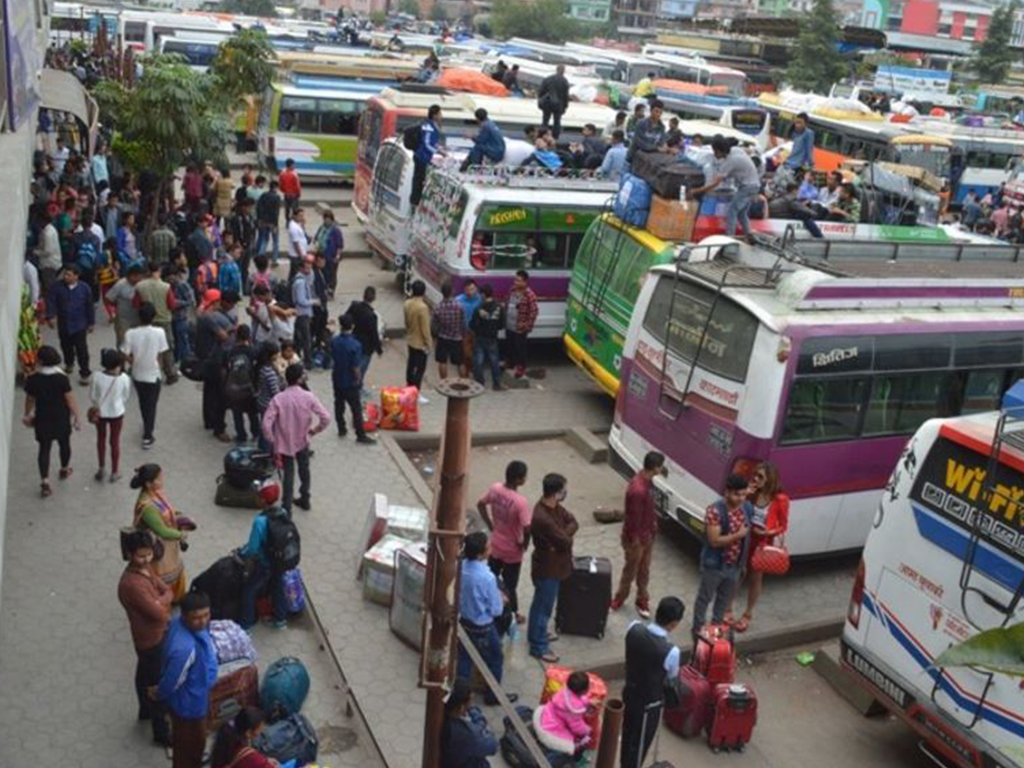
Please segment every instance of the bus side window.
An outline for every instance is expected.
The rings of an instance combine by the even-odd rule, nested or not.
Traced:
[[[829,441],[854,437],[858,434],[868,381],[862,377],[852,378],[809,378],[797,379],[792,386],[785,418],[781,444],[791,444]]]
[[[924,373],[877,375],[872,382],[872,389],[862,435],[908,434],[914,432],[923,422],[930,418],[950,415],[950,386],[951,374],[945,370]]]
[[[359,109],[356,103],[344,101],[318,100],[318,109],[320,116],[320,133],[332,135],[356,135],[357,131],[359,115]]]
[[[999,409],[1003,390],[1003,385],[1006,378],[1006,370],[978,370],[967,372],[963,390],[963,397],[960,413],[964,415],[990,411]]]

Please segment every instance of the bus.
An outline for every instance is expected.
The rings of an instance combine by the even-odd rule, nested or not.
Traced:
[[[747,78],[745,73],[739,70],[708,63],[700,56],[689,56],[676,47],[648,44],[643,47],[643,55],[649,58],[663,67],[659,77],[710,86],[724,86],[728,94],[737,97],[745,96],[747,92]]]
[[[258,156],[261,165],[275,170],[289,159],[294,160],[296,170],[300,175],[331,178],[351,178],[355,175],[357,138],[360,114],[369,95],[365,91],[306,89],[278,83],[273,83],[262,100],[257,132]]]
[[[708,93],[683,93],[674,89],[660,88],[656,92],[666,111],[685,121],[707,121],[741,133],[753,138],[759,151],[764,152],[771,147],[771,122],[767,111],[757,106],[755,101],[747,99],[738,100],[733,97]],[[694,88],[706,88],[701,85]]]
[[[235,33],[235,27],[232,23],[202,15],[169,13],[125,10],[121,12],[118,21],[118,35],[123,47],[132,48],[139,52],[151,53],[159,50],[161,38],[181,33],[214,33],[230,36]]]
[[[357,218],[365,223],[368,209],[370,184],[378,150],[385,139],[401,134],[409,126],[424,121],[429,105],[436,104],[442,106],[443,118],[442,130],[449,145],[468,147],[478,128],[473,116],[476,108],[485,108],[507,138],[520,138],[525,127],[540,125],[542,116],[534,100],[485,96],[474,94],[449,94],[432,89],[398,89],[386,88],[378,95],[367,99],[365,114],[359,125],[358,155],[353,204]],[[614,117],[615,112],[605,105],[572,102],[562,117],[561,143],[582,142],[582,127],[590,122],[600,130]]]
[[[1020,747],[1024,740],[1024,710],[1020,677],[982,668],[937,666],[935,662],[945,650],[989,629],[1018,625],[1024,620],[1024,530],[1017,500],[1024,483],[1024,449],[1020,437],[1024,381],[1013,384],[999,411],[998,387],[979,391],[969,410],[990,412],[957,418],[928,420],[911,437],[875,507],[871,527],[856,576],[840,642],[841,663],[851,679],[921,736],[920,749],[937,765],[966,768],[1024,765]],[[1002,351],[991,364],[1010,358],[1021,364],[1019,337],[1002,336],[986,346]]]
[[[221,40],[213,40],[201,37],[185,35],[175,35],[161,38],[158,51],[162,54],[172,54],[180,56],[191,69],[200,72],[206,72],[216,59],[220,46]]]
[[[412,279],[421,279],[427,284],[427,301],[435,306],[441,300],[440,287],[449,281],[458,293],[469,279],[491,284],[498,299],[507,297],[517,270],[525,269],[531,273],[530,285],[537,294],[539,312],[531,338],[562,338],[569,278],[577,252],[589,225],[602,212],[618,183],[591,178],[559,177],[536,169],[512,174],[507,167],[486,167],[460,173],[452,169],[433,167],[428,175],[422,199],[413,216],[409,252]]]
[[[657,480],[656,504],[661,515],[702,538],[705,510],[719,495],[729,473],[749,474],[758,463],[769,460],[778,467],[792,502],[786,545],[793,556],[819,555],[862,548],[881,493],[909,437],[926,419],[990,410],[1024,368],[1024,283],[1019,266],[1020,248],[962,245],[945,250],[922,244],[895,259],[856,241],[845,257],[811,260],[779,247],[751,246],[725,237],[684,248],[674,264],[653,267],[642,286],[623,345],[620,386],[609,441],[615,465],[627,473],[639,470],[646,451],[657,450],[667,455],[668,478]],[[825,250],[829,241],[814,241]]]
[[[89,45],[93,44],[95,37],[102,25],[106,30],[108,43],[114,44],[117,32],[117,13],[109,8],[92,7],[77,3],[53,2],[49,28],[49,40],[52,45],[59,46],[73,40],[80,40]]]
[[[413,210],[410,200],[413,171],[413,153],[404,147],[400,139],[392,138],[386,140],[380,147],[373,174],[369,198],[368,214],[364,233],[367,244],[371,250],[386,266],[390,266],[400,273],[405,271],[411,236],[411,221]]]

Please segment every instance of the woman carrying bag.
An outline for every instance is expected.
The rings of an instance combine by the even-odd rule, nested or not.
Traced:
[[[114,349],[104,349],[101,354],[102,371],[94,376],[90,388],[90,396],[91,406],[87,413],[87,420],[96,427],[98,468],[93,478],[98,482],[104,479],[107,435],[109,431],[111,465],[110,483],[120,480],[119,468],[120,456],[120,438],[124,415],[131,391],[131,378],[122,371],[124,359],[121,353]]]
[[[162,545],[163,552],[154,564],[155,571],[171,589],[174,603],[179,603],[186,593],[186,576],[181,554],[187,547],[187,531],[195,528],[194,524],[177,514],[164,493],[163,472],[158,464],[144,464],[137,469],[129,487],[140,490],[134,513],[133,526],[139,530],[149,530]]]
[[[789,570],[789,557],[782,539],[788,528],[790,498],[782,491],[778,470],[772,463],[764,462],[757,467],[750,482],[748,499],[754,509],[749,547],[748,572],[748,592],[747,607],[740,620],[733,625],[737,632],[744,632],[749,628],[754,608],[763,592],[763,574],[782,575]]]

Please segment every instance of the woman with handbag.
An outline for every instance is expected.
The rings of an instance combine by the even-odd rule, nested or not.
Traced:
[[[156,464],[145,464],[137,468],[129,487],[140,491],[134,510],[133,525],[137,530],[149,530],[164,550],[154,564],[156,572],[171,589],[174,603],[179,603],[186,593],[186,578],[181,553],[187,546],[187,532],[174,509],[164,493],[164,479],[161,467]]]
[[[38,370],[27,377],[25,384],[26,399],[23,420],[25,426],[33,428],[38,445],[38,464],[41,480],[41,495],[45,498],[52,494],[49,478],[50,456],[54,441],[59,445],[60,470],[59,479],[64,480],[72,476],[70,438],[72,429],[80,429],[78,409],[68,376],[60,366],[62,359],[60,353],[51,346],[45,345],[38,350]]]
[[[103,371],[94,376],[90,388],[91,406],[87,412],[87,420],[96,427],[97,443],[98,470],[93,477],[98,481],[102,481],[105,473],[105,450],[108,431],[109,436],[111,463],[111,472],[109,480],[113,483],[120,479],[119,469],[120,453],[120,435],[127,404],[131,393],[131,378],[122,371],[124,359],[122,353],[115,349],[104,349],[101,353],[101,362]]]
[[[782,575],[789,570],[789,556],[782,539],[788,527],[790,499],[782,490],[778,469],[772,463],[764,462],[757,467],[750,482],[748,499],[754,511],[752,521],[748,565],[748,592],[747,607],[741,619],[734,624],[736,632],[744,632],[749,628],[753,610],[763,591],[763,578],[765,574]]]

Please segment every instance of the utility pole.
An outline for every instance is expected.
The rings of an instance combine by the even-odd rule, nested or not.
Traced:
[[[446,379],[437,386],[437,391],[447,398],[446,421],[440,449],[439,480],[432,511],[424,595],[424,637],[419,684],[427,689],[424,730],[423,768],[439,768],[441,735],[444,721],[444,701],[447,683],[451,675],[458,618],[458,598],[456,587],[459,570],[459,555],[465,531],[465,510],[470,439],[469,400],[483,392],[483,387],[475,381],[464,379]]]

